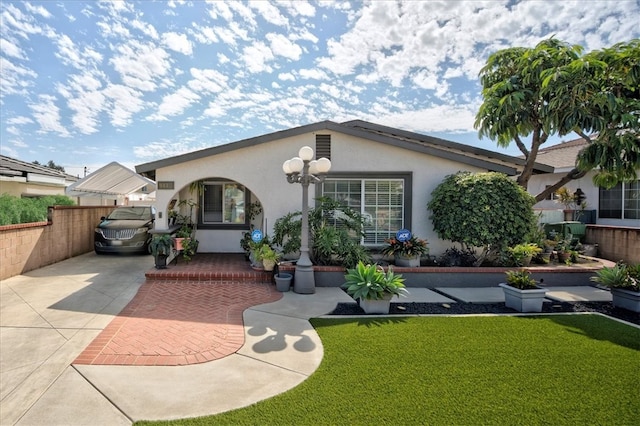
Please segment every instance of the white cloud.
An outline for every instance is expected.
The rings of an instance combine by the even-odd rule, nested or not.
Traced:
[[[196,92],[203,92],[218,93],[227,87],[227,76],[213,69],[207,69],[203,70],[191,67],[190,72],[193,78],[188,83],[189,88]]]
[[[246,46],[243,50],[243,55],[242,59],[247,66],[248,71],[252,73],[267,72],[271,72],[271,67],[266,63],[274,59],[271,49],[262,42],[258,41],[252,45]]]
[[[168,95],[164,96],[156,114],[155,114],[149,118],[154,121],[166,120],[168,116],[173,116],[182,114],[191,104],[200,99],[200,96],[195,93],[188,88],[182,87],[175,92]]]
[[[140,31],[145,35],[155,40],[159,38],[158,33],[154,26],[148,23],[142,21],[138,19],[136,19],[130,22],[131,27]]]
[[[218,42],[219,40],[215,33],[214,27],[205,26],[201,26],[194,23],[193,25],[194,29],[191,33],[197,42],[204,44],[210,44]]]
[[[299,59],[302,53],[302,49],[298,45],[294,43],[285,36],[281,34],[270,33],[266,35],[266,39],[270,42],[270,47],[272,52],[276,55],[282,56],[295,61]]]
[[[136,41],[132,41],[126,44],[117,47],[116,53],[109,61],[120,75],[123,81],[126,85],[138,90],[149,91],[156,89],[159,79],[167,74],[171,66],[169,59],[169,55],[163,48],[147,43],[143,43]]]
[[[4,38],[0,38],[0,45],[4,54],[11,57],[18,59],[24,59],[26,58],[23,50],[16,44]]]
[[[24,116],[18,116],[16,117],[8,118],[6,121],[7,124],[12,125],[19,125],[30,124],[34,122],[31,118]]]
[[[174,32],[164,33],[162,37],[163,44],[170,49],[183,54],[187,55],[191,55],[193,52],[192,43],[190,42],[185,34],[179,34]]]
[[[103,91],[104,96],[109,99],[110,104],[107,110],[111,120],[111,124],[116,127],[124,127],[131,124],[133,115],[143,110],[144,106],[142,99],[142,93],[132,88],[126,86],[115,84],[109,84]]]
[[[250,1],[249,3],[250,7],[258,12],[262,17],[264,19],[271,24],[278,26],[288,26],[289,22],[286,17],[281,14],[279,10],[273,3],[264,1]]]
[[[60,108],[55,104],[56,98],[50,95],[39,95],[37,102],[29,104],[29,108],[33,111],[33,116],[35,120],[40,126],[39,133],[55,133],[62,137],[67,137],[71,135],[61,123]]]
[[[30,69],[14,63],[3,56],[0,56],[0,68],[2,71],[0,74],[0,85],[2,89],[0,92],[0,98],[3,98],[8,95],[26,95],[28,88],[34,84],[33,81],[37,76],[36,72]]]

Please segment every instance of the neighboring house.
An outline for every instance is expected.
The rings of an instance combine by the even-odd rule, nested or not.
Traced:
[[[0,193],[6,193],[13,196],[22,197],[34,197],[56,195],[65,195],[65,188],[74,182],[78,179],[61,171],[43,166],[25,162],[4,155],[0,155]]]
[[[315,198],[322,195],[340,199],[372,219],[362,242],[365,246],[382,246],[385,239],[404,228],[409,229],[417,236],[428,239],[431,254],[439,254],[451,246],[452,242],[439,240],[432,228],[427,207],[431,192],[441,183],[445,176],[464,170],[473,172],[498,171],[514,177],[523,167],[522,159],[449,141],[361,121],[339,123],[324,121],[210,148],[136,166],[136,171],[157,182],[157,208],[156,229],[168,229],[168,209],[179,201],[190,199],[199,203],[197,237],[200,242],[199,249],[204,252],[241,252],[240,242],[243,232],[249,229],[249,220],[244,208],[258,200],[264,211],[257,221],[257,227],[270,236],[275,221],[286,214],[301,209],[302,189],[300,184],[289,184],[282,169],[283,162],[297,155],[300,148],[307,145],[314,149],[315,158],[325,157],[331,160],[331,169],[325,181],[310,188],[310,206]],[[191,185],[200,181],[204,183],[202,194],[189,191]],[[551,166],[537,165],[535,173],[549,173],[554,170]]]
[[[572,194],[579,188],[586,194],[586,213],[583,217],[590,220],[589,222],[602,225],[640,227],[640,179],[633,182],[626,182],[618,185],[611,189],[600,188],[594,185],[593,178],[595,171],[591,171],[582,178],[568,182],[565,186]],[[587,141],[581,138],[554,145],[540,150],[536,159],[540,163],[552,166],[555,172],[549,174],[533,175],[529,182],[528,191],[534,195],[540,193],[548,186],[554,184],[569,171],[573,169],[579,152],[587,145]],[[551,197],[536,204],[534,208],[542,211],[547,222],[563,221],[562,206]]]

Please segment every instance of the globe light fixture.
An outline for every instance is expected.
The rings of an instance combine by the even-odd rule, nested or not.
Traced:
[[[317,160],[313,160],[314,154],[313,149],[308,146],[304,146],[299,151],[298,156],[284,162],[282,168],[286,176],[288,182],[292,184],[297,183],[302,184],[302,207],[301,240],[300,257],[296,263],[294,282],[294,292],[305,294],[310,294],[315,293],[315,281],[313,267],[309,254],[309,220],[308,189],[310,184],[321,183],[325,178],[331,167],[331,162],[326,158],[321,158]]]

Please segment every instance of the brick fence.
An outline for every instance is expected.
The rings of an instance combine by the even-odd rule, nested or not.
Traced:
[[[93,247],[94,230],[101,217],[105,216],[113,210],[114,206],[49,206],[47,222],[0,226],[0,279],[5,279],[17,275],[82,254],[92,251]]]
[[[620,227],[596,225],[587,225],[585,241],[589,243],[598,243],[598,256],[602,258],[616,262],[622,260],[628,263],[640,263],[640,228],[628,227]]]

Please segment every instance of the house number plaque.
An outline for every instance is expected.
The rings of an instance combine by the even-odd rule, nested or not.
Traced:
[[[173,190],[174,188],[174,181],[158,181],[157,184],[157,189],[162,190]]]

